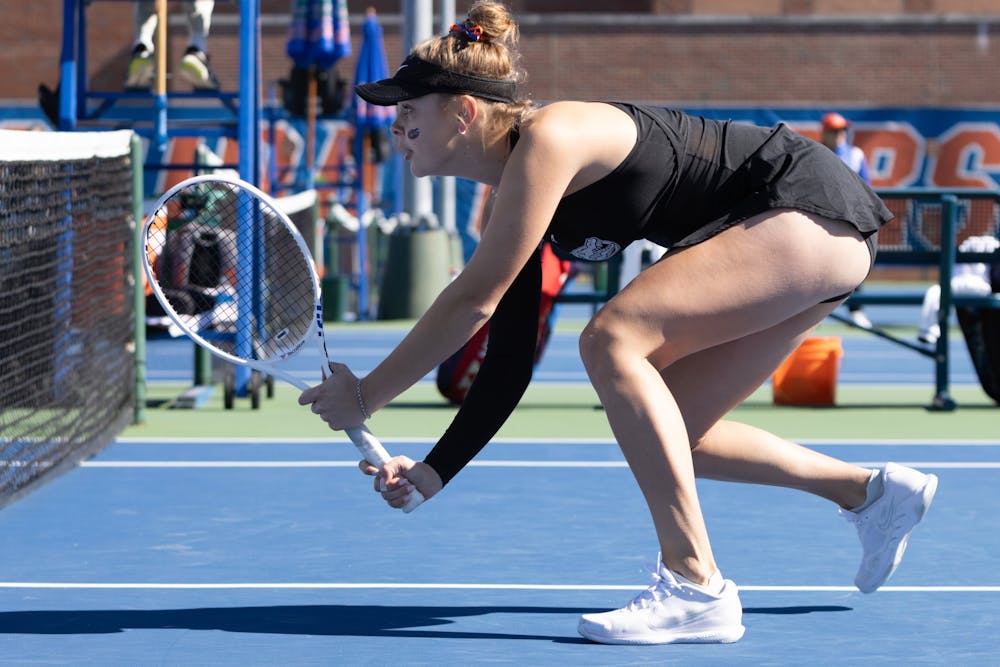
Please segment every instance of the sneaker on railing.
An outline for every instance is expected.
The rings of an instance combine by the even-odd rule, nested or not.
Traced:
[[[859,327],[867,329],[873,328],[873,324],[864,311],[860,309],[849,310],[849,315],[852,322]]]
[[[129,63],[125,85],[126,90],[150,90],[154,81],[155,73],[155,69],[152,54],[143,44],[137,44],[134,48],[131,55],[131,59]]]
[[[578,627],[578,633],[591,641],[608,644],[724,643],[733,643],[743,636],[745,629],[742,623],[742,608],[736,585],[730,580],[722,580],[719,573],[716,585],[721,585],[717,593],[711,593],[707,587],[681,582],[662,562],[658,562],[657,570],[652,572],[653,584],[623,608],[607,612],[582,615]]]
[[[186,50],[181,62],[180,71],[183,78],[197,90],[215,90],[219,89],[219,83],[210,67],[208,55],[196,47],[192,46]]]
[[[865,508],[859,511],[840,509],[840,513],[850,522],[855,524],[863,550],[862,560],[854,584],[864,593],[874,592],[888,580],[897,568],[904,554],[911,531],[922,519],[928,510],[935,495],[938,480],[936,476],[921,473],[916,470],[890,462],[881,471],[883,494]]]

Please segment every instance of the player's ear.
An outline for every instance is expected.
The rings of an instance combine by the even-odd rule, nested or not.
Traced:
[[[479,107],[475,97],[468,95],[460,95],[456,97],[458,107],[456,110],[459,134],[465,134],[468,129],[479,115]]]

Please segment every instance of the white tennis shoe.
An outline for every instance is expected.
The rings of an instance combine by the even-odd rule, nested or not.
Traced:
[[[186,50],[180,64],[180,70],[181,76],[197,90],[215,90],[219,89],[219,83],[209,64],[209,58],[207,54],[196,47],[192,46]]]
[[[680,581],[659,561],[657,571],[652,573],[655,582],[623,608],[607,612],[582,615],[578,628],[580,634],[591,641],[608,644],[724,643],[735,642],[743,636],[745,629],[742,623],[742,608],[736,585],[730,580],[725,581],[719,594],[713,595],[701,587]]]
[[[935,494],[938,480],[936,476],[924,474],[910,468],[893,463],[887,463],[880,473],[883,483],[884,493],[869,506],[859,512],[841,509],[840,513],[850,522],[856,525],[863,550],[862,560],[854,584],[864,593],[872,593],[885,583],[897,568],[905,551],[910,533],[922,519],[928,510]]]

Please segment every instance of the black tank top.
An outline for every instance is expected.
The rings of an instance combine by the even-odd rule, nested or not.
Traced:
[[[874,232],[893,217],[869,187],[829,149],[780,125],[770,128],[692,116],[676,110],[615,102],[610,104],[631,115],[637,127],[637,140],[631,151],[616,169],[598,181],[561,199],[546,236],[561,253],[586,261],[606,261],[636,239],[645,238],[668,248],[696,244],[749,217],[773,208],[796,208],[850,223],[864,233]]]

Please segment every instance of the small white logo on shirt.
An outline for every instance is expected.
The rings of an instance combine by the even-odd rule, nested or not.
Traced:
[[[582,259],[590,261],[604,261],[614,256],[621,250],[621,246],[617,243],[612,241],[604,240],[594,237],[589,237],[585,240],[583,245],[570,251],[573,256]]]

